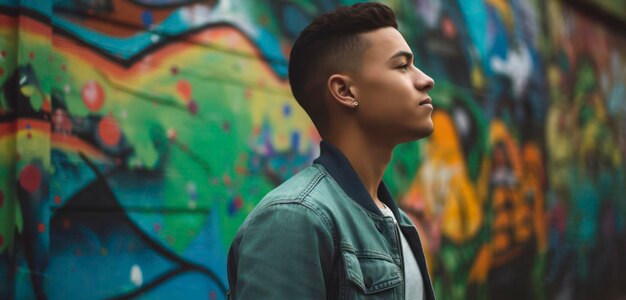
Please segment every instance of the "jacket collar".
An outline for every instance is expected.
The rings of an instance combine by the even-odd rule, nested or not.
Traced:
[[[355,171],[346,157],[338,148],[326,141],[321,141],[320,146],[320,155],[313,163],[321,164],[334,179],[344,191],[349,196],[363,208],[377,215],[384,216],[369,194]],[[379,200],[391,209],[398,221],[400,216],[398,207],[382,180],[377,190]]]

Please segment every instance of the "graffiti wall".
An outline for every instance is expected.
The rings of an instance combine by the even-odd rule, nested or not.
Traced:
[[[226,299],[226,255],[237,228],[260,199],[274,187],[311,163],[318,153],[319,135],[291,95],[286,75],[289,49],[298,33],[316,14],[357,1],[321,0],[242,1],[208,0],[0,0],[0,299]],[[423,239],[436,294],[442,299],[613,299],[626,296],[626,143],[626,37],[622,31],[557,1],[515,0],[385,0],[397,12],[401,30],[415,53],[416,65],[438,82],[433,92],[435,133],[425,140],[398,146],[384,179],[402,207],[414,218]]]

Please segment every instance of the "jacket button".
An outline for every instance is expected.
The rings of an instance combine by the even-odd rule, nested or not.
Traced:
[[[366,277],[364,281],[366,288],[371,288],[372,284],[372,280],[371,277]]]
[[[382,233],[384,230],[384,228],[383,223],[382,223],[378,222],[380,223],[376,223],[376,227],[378,230],[378,231]]]

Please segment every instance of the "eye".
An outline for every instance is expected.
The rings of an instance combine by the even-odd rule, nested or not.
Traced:
[[[406,63],[403,63],[403,64],[397,67],[397,68],[402,70],[403,71],[409,71],[410,65]]]

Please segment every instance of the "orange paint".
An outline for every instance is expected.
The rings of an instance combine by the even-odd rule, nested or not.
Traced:
[[[185,101],[189,101],[191,98],[192,93],[192,89],[191,84],[186,80],[182,79],[178,81],[176,85],[176,89],[181,96],[182,96]]]
[[[96,65],[109,79],[114,78],[119,82],[123,82],[127,79],[136,77],[139,74],[145,74],[160,71],[171,67],[170,62],[183,60],[187,57],[186,53],[193,48],[189,46],[189,42],[205,44],[210,44],[215,48],[219,49],[221,47],[227,50],[225,46],[220,44],[220,39],[228,38],[237,43],[237,52],[242,54],[249,55],[261,60],[262,55],[255,45],[240,31],[234,27],[226,25],[221,25],[205,29],[197,33],[189,35],[184,39],[167,44],[155,51],[150,53],[150,63],[144,63],[145,57],[139,60],[131,66],[126,67],[107,57],[95,52],[90,48],[86,47],[67,37],[60,35],[53,35],[52,40],[55,50],[66,56],[69,61],[73,61],[77,64]],[[275,81],[285,82],[286,80],[279,78],[274,72],[270,64],[262,64],[268,73]],[[165,66],[161,65],[169,64]]]
[[[51,148],[61,150],[67,153],[75,153],[80,152],[91,158],[99,160],[108,160],[108,157],[101,151],[90,144],[76,137],[56,133],[52,133],[51,138]]]

